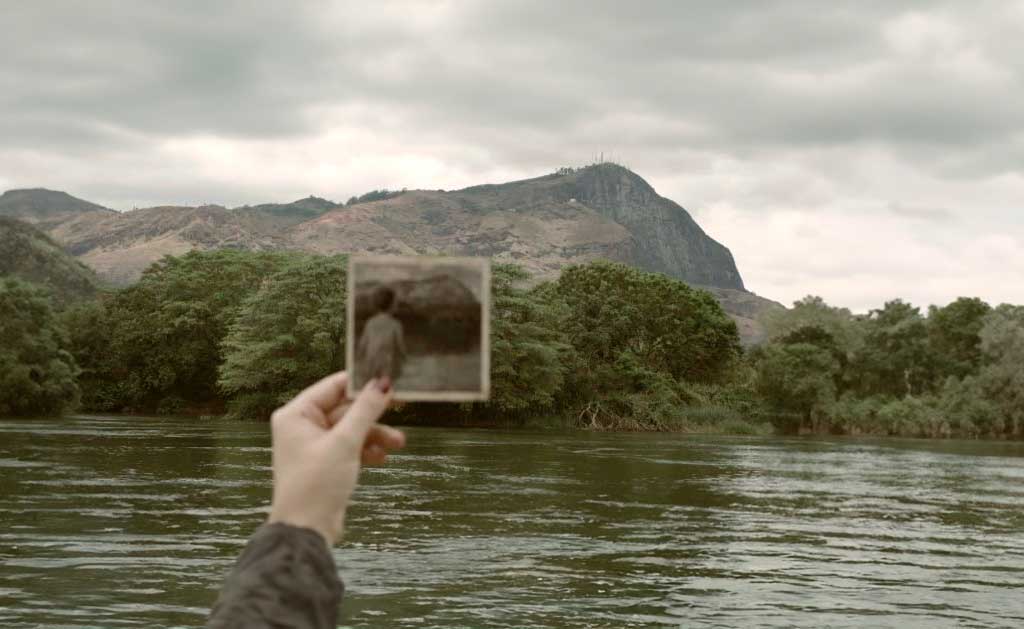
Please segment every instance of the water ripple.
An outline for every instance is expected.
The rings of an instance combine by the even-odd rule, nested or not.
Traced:
[[[348,540],[334,554],[348,587],[343,612],[345,627],[864,627],[1012,627],[1024,624],[1024,445],[1011,443],[699,438],[658,435],[542,434],[411,429],[410,446],[386,467],[368,469],[350,512]],[[199,625],[247,537],[266,516],[269,493],[269,436],[265,425],[84,416],[60,420],[0,422],[0,622],[6,627],[123,627]]]

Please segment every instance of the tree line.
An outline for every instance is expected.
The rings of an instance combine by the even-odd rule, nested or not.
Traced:
[[[769,341],[744,353],[735,325],[710,294],[668,277],[608,261],[568,266],[557,279],[537,284],[522,267],[496,263],[492,273],[492,400],[482,404],[406,405],[395,413],[402,422],[579,427],[613,430],[708,431],[751,434],[775,431],[942,437],[1020,437],[1023,425],[1024,383],[1016,368],[1024,358],[1024,307],[991,307],[976,299],[962,299],[926,314],[899,300],[861,317],[810,297],[766,319]],[[243,419],[265,419],[274,408],[322,375],[345,367],[346,257],[289,252],[220,250],[165,258],[148,268],[136,284],[82,301],[63,303],[43,288],[9,276],[0,281],[0,415],[46,415],[72,409],[95,412],[226,414]]]
[[[960,298],[943,307],[931,306],[926,313],[902,300],[892,300],[864,315],[854,315],[847,309],[831,307],[819,298],[809,297],[795,303],[790,311],[775,313],[766,320],[770,341],[749,353],[758,393],[769,407],[786,413],[778,425],[781,430],[904,436],[908,437],[1019,438],[1024,434],[1024,307],[1004,304],[994,308],[978,298]]]
[[[4,325],[8,360],[27,362],[32,374],[2,384],[3,414],[47,414],[70,408],[99,412],[230,414],[242,418],[263,419],[278,405],[321,376],[344,367],[347,258],[300,253],[220,250],[166,257],[148,268],[134,285],[60,308],[50,302],[44,289],[6,278],[0,304],[21,314],[22,326]],[[401,411],[409,420],[520,423],[539,422],[581,423],[600,428],[671,429],[685,427],[685,416],[673,409],[692,406],[693,390],[725,382],[741,352],[736,328],[711,295],[669,278],[607,261],[568,267],[557,280],[532,286],[528,272],[512,264],[496,264],[492,273],[492,400],[480,405],[409,405]],[[32,343],[45,345],[45,350],[26,351]]]

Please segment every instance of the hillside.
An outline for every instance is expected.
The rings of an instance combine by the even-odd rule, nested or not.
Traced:
[[[356,252],[361,253],[483,255],[520,264],[539,277],[554,277],[564,265],[600,258],[612,259],[710,288],[740,325],[745,339],[757,341],[760,331],[752,315],[760,309],[781,306],[747,292],[729,249],[706,234],[683,207],[661,196],[640,176],[619,165],[604,163],[509,183],[479,185],[455,191],[416,190],[385,194],[385,198],[344,205],[313,197],[286,204],[269,204],[229,209],[218,206],[145,208],[119,214],[102,208],[63,214],[46,209],[46,203],[62,193],[35,191],[40,198],[31,199],[48,233],[106,279],[120,285],[135,280],[148,265],[167,254],[179,254],[195,248],[298,249],[322,253]]]
[[[48,236],[27,223],[7,217],[0,217],[0,276],[10,275],[51,288],[58,300],[72,300],[90,297],[98,290],[98,279],[93,271],[73,257]]]
[[[312,196],[285,204],[264,204],[235,208],[235,213],[248,218],[254,228],[258,225],[262,229],[273,229],[288,228],[301,222],[315,218],[330,210],[340,207],[337,203],[317,197]]]
[[[257,214],[231,210],[218,206],[185,207],[181,206],[162,206],[106,215],[83,215],[52,227],[49,233],[82,261],[94,269],[103,278],[115,284],[124,285],[135,281],[148,266],[166,255],[179,255],[194,249],[237,248],[258,250],[290,248],[290,241],[282,235],[284,228],[278,222]]]
[[[14,218],[36,225],[44,229],[84,214],[95,214],[116,215],[115,211],[74,197],[64,192],[38,189],[27,189],[9,190],[0,195],[0,217]]]

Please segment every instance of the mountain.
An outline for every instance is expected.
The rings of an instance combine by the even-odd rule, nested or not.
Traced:
[[[79,199],[64,192],[40,189],[20,189],[7,191],[0,195],[0,217],[14,218],[46,228],[85,214],[96,213],[112,215],[117,213],[113,210]]]
[[[754,318],[761,309],[782,306],[747,292],[729,249],[706,234],[683,207],[659,195],[642,177],[619,165],[604,163],[577,169],[568,168],[540,177],[507,183],[479,185],[455,191],[414,190],[367,196],[372,200],[344,205],[313,197],[286,204],[269,204],[228,209],[220,206],[146,208],[123,213],[95,210],[65,213],[62,220],[47,219],[46,231],[104,278],[116,283],[130,283],[150,264],[167,254],[180,254],[195,248],[297,249],[322,253],[343,253],[485,255],[500,261],[517,262],[541,278],[554,277],[564,265],[600,258],[616,260],[652,271],[658,271],[712,291],[737,321],[746,340],[756,341],[761,332]],[[42,206],[37,215],[59,216]]]
[[[48,236],[29,224],[12,218],[0,216],[0,276],[12,275],[31,282],[48,286],[59,301],[73,300],[91,297],[98,291],[99,282],[94,272],[72,256]]]

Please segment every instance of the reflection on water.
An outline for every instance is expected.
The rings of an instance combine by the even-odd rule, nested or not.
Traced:
[[[387,467],[368,470],[349,519],[350,535],[335,555],[348,587],[342,620],[346,627],[827,627],[1024,627],[1024,445],[1001,443],[884,442],[684,437],[673,435],[536,434],[419,429],[410,431],[410,447]],[[264,424],[93,417],[57,420],[0,422],[0,625],[7,627],[64,627],[199,626],[242,544],[264,516],[269,493],[269,436]]]

